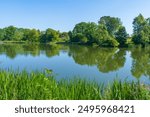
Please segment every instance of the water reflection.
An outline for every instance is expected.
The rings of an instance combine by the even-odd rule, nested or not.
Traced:
[[[131,51],[131,57],[133,58],[131,71],[132,75],[136,77],[137,78],[139,78],[143,75],[147,77],[150,77],[150,47],[143,48],[137,47],[139,48],[133,48]]]
[[[124,66],[125,62],[125,57],[126,53],[125,49],[111,48],[107,49],[109,48],[97,48],[87,47],[77,46],[79,47],[74,46],[70,46],[69,55],[72,56],[76,63],[80,64],[81,65],[98,66],[96,67],[100,70],[99,71],[106,73],[113,71],[115,71],[119,69]]]
[[[58,63],[60,64],[71,65],[69,62],[73,61],[77,64],[84,67],[85,65],[91,67],[96,67],[99,71],[101,73],[107,73],[119,71],[121,69],[126,70],[125,68],[125,64],[127,64],[127,69],[130,70],[129,76],[133,76],[138,79],[142,77],[150,78],[150,47],[142,48],[139,47],[135,48],[129,49],[107,48],[97,48],[84,46],[70,45],[72,46],[62,45],[54,45],[34,44],[3,44],[1,45],[0,46],[0,55],[1,59],[4,59],[3,55],[4,56],[5,56],[12,60],[12,61],[9,62],[13,62],[18,56],[18,61],[20,56],[29,57],[27,56],[37,57],[39,58],[38,63],[40,64],[44,64],[40,61],[42,60],[41,55],[48,57],[47,63],[50,62],[50,58],[55,57],[53,56],[58,56],[57,60],[61,60],[64,59],[62,64],[62,62]],[[131,67],[127,62],[130,58],[132,60]],[[33,60],[32,58],[29,64],[30,67]],[[68,73],[67,70],[71,68],[67,68],[64,72]],[[76,68],[74,64],[72,64],[72,68]],[[1,68],[4,68],[8,65],[3,65],[5,66],[1,66]],[[130,56],[127,56],[127,52],[130,53]],[[61,56],[59,55],[61,54],[63,55],[63,52],[65,56]],[[35,67],[41,67],[41,65],[37,66]],[[53,63],[52,59],[50,63]],[[13,66],[18,65],[17,63]],[[72,60],[71,60],[68,58],[72,58]],[[20,62],[19,65],[21,66]],[[31,69],[32,71],[32,66]]]
[[[53,45],[49,46],[51,45],[39,44],[27,44],[29,45],[25,44],[4,44],[0,46],[0,54],[4,54],[11,59],[13,59],[18,55],[23,55],[27,56],[30,55],[34,57],[39,56],[41,52],[44,52],[47,57],[52,57],[56,55],[59,55],[60,50],[62,49],[60,45]]]

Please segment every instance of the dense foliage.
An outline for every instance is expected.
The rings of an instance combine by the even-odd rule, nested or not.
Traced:
[[[134,30],[133,29],[134,33],[133,36],[133,40],[135,44],[142,44],[143,45],[150,44],[150,18],[146,19],[140,14],[139,16],[135,18],[133,22],[133,26]]]
[[[45,31],[42,31],[34,29],[27,29],[19,28],[12,26],[7,27],[2,29],[0,29],[0,41],[19,41],[34,42],[40,42],[44,43],[51,42],[58,42],[62,41],[60,42],[68,41],[69,39],[68,33],[66,32],[60,33],[60,32],[49,28]]]
[[[138,14],[140,15],[135,18],[134,17],[133,26],[133,33],[131,37],[130,37],[122,23],[120,19],[116,17],[105,16],[101,17],[97,24],[93,22],[83,22],[76,24],[73,30],[68,32],[62,32],[62,33],[53,29],[49,28],[45,31],[42,31],[34,29],[27,29],[19,28],[12,26],[6,27],[2,29],[0,29],[0,40],[3,41],[15,41],[36,42],[47,43],[52,42],[56,43],[61,42],[66,42],[82,44],[112,47],[123,46],[127,46],[135,44],[140,44],[143,46],[150,44],[150,18],[145,19],[142,15],[143,14]]]

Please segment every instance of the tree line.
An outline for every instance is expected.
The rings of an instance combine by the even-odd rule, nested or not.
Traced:
[[[56,43],[61,42],[75,43],[82,44],[100,46],[112,47],[123,46],[127,46],[137,44],[139,44],[143,46],[150,44],[150,18],[144,18],[142,14],[139,14],[138,16],[134,18],[133,23],[133,33],[131,36],[127,33],[126,29],[123,25],[120,18],[107,16],[104,16],[99,19],[98,23],[90,22],[83,22],[76,24],[73,30],[68,32],[60,32],[56,30],[49,28],[45,31],[42,31],[34,29],[16,28],[18,27],[11,26],[0,29],[0,41],[17,41],[34,42],[47,43],[52,42]]]
[[[20,41],[35,42],[47,43],[48,42],[54,42],[65,41],[69,40],[69,37],[67,32],[64,32],[62,33],[53,29],[49,28],[45,31],[42,31],[34,29],[29,29],[19,28],[12,26],[7,27],[2,29],[0,29],[0,41]]]

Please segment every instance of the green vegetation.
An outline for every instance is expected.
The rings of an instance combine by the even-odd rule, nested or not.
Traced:
[[[7,27],[2,29],[0,29],[0,41],[9,42],[7,41],[13,42],[17,42],[15,41],[22,42],[31,42],[29,43],[36,42],[44,43],[55,42],[53,43],[58,42],[63,42],[69,40],[69,38],[68,33],[65,32],[61,33],[58,31],[51,29],[50,28],[45,31],[42,31],[34,29],[27,29],[19,28],[12,26]]]
[[[87,99],[91,100],[108,99],[125,100],[150,99],[150,90],[148,86],[139,83],[131,82],[133,83],[114,81],[111,85],[105,86],[101,85],[94,82],[83,80],[84,79],[75,78],[71,80],[66,80],[56,81],[54,77],[52,76],[51,71],[47,73],[47,69],[45,73],[36,72],[28,73],[26,71],[18,72],[2,71],[1,69],[0,74],[0,99],[4,100],[8,99],[13,100],[19,99],[20,100],[30,100],[28,99],[43,100],[48,99],[57,100],[61,99],[62,100],[70,99],[75,100],[83,100]]]
[[[115,17],[105,16],[101,17],[97,24],[93,22],[83,22],[76,24],[73,30],[68,32],[60,32],[53,29],[49,28],[45,31],[42,31],[34,29],[27,29],[19,28],[12,26],[7,27],[2,29],[0,29],[0,41],[23,41],[28,42],[53,43],[65,43],[74,43],[90,45],[98,46],[115,47],[119,47],[117,46],[123,47],[132,46],[130,45],[139,44],[145,46],[150,44],[150,18],[145,19],[142,15],[143,14],[138,14],[140,15],[136,17],[133,22],[133,33],[131,37],[129,35],[126,31],[126,29],[122,24],[121,20],[119,18]]]
[[[133,24],[134,29],[133,40],[135,44],[140,44],[144,46],[148,44],[150,44],[150,18],[146,19],[140,14],[139,16],[134,19]]]

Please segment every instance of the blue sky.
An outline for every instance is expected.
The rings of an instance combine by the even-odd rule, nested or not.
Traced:
[[[113,16],[121,18],[123,25],[125,25],[129,33],[132,33],[132,24],[133,18],[137,16],[140,12],[141,13],[146,17],[150,17],[150,0],[0,0],[0,28],[7,27],[5,26],[13,25],[18,27],[31,28],[35,28],[43,30],[48,29],[46,28],[51,28],[62,31],[68,31],[73,29],[74,25],[78,23],[83,21],[88,22],[95,22],[97,23],[101,16]]]

